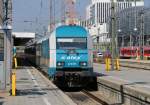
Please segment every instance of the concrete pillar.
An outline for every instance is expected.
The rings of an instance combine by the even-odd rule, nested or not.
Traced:
[[[6,27],[4,28],[5,27],[1,28],[2,33],[3,31],[4,41],[4,59],[5,60],[1,61],[1,68],[2,68],[0,72],[0,75],[1,79],[0,77],[1,81],[0,86],[0,90],[4,90],[8,88],[6,88],[8,84],[9,87],[10,85],[10,75],[12,68],[12,44],[11,42],[12,38],[11,31],[11,27]]]
[[[5,37],[6,35],[6,46],[5,44],[6,47],[5,52],[4,50],[6,61],[6,70],[5,68],[6,72],[6,85],[10,85],[10,78],[11,74],[10,76],[12,69],[12,45],[13,47],[12,42],[12,36],[11,32],[12,34],[11,30],[5,30],[5,35],[6,33]]]
[[[5,89],[5,71],[4,66],[5,68],[4,61],[4,36],[5,36],[3,31],[0,27],[0,42],[1,40],[0,45],[0,89]]]

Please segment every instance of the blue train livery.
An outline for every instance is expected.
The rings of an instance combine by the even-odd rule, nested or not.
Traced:
[[[62,86],[66,87],[86,86],[92,83],[96,83],[96,77],[93,72],[93,53],[92,48],[93,48],[92,44],[92,40],[87,30],[84,28],[80,26],[74,25],[64,25],[58,27],[51,33],[40,40],[36,42],[36,65],[40,66],[44,72],[48,74],[50,78],[51,78],[58,84]]]

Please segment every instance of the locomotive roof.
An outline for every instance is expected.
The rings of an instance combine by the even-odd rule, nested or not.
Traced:
[[[52,35],[56,35],[56,37],[87,37],[88,33],[84,27],[73,25],[62,25],[64,26],[60,26],[56,28],[56,30],[51,33],[50,33],[39,40],[38,39],[37,44],[39,43],[43,43],[41,42],[47,39]]]
[[[56,28],[56,37],[87,37],[87,33],[88,34],[85,28],[81,27],[82,26],[70,25],[62,25],[64,26],[60,26]]]

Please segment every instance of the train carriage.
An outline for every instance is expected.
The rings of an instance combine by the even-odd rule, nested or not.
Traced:
[[[148,59],[150,59],[150,46],[144,46],[140,49],[140,47],[138,46],[133,46],[129,47],[121,47],[120,50],[120,58],[136,58],[140,56],[141,54],[140,50],[145,51],[142,53],[144,53],[144,57]]]

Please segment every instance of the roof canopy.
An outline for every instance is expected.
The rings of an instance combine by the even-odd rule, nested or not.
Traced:
[[[12,35],[16,38],[35,38],[35,33],[25,32],[13,32]]]

